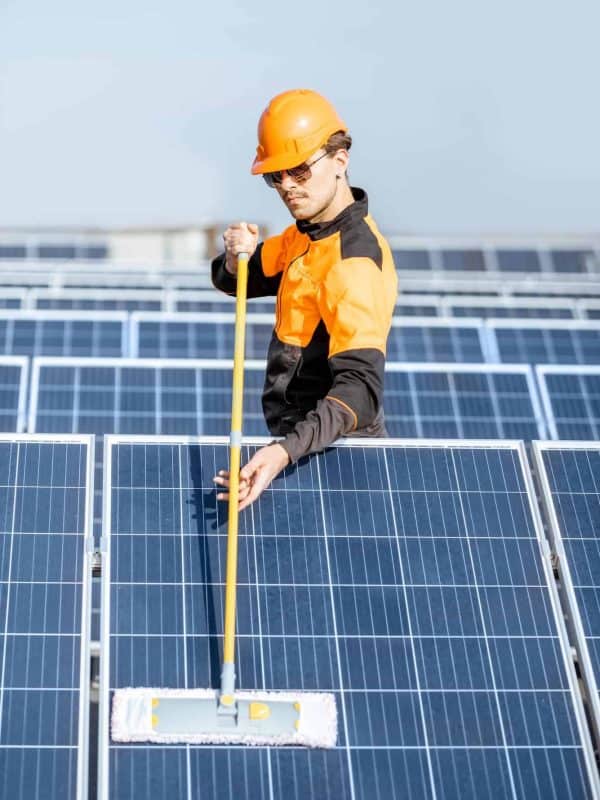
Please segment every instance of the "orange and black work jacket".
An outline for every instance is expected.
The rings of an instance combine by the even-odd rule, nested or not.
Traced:
[[[355,200],[332,221],[317,223],[301,221],[259,244],[249,261],[248,298],[276,295],[276,321],[268,352],[263,401],[265,419],[272,434],[286,437],[280,442],[293,462],[307,453],[320,451],[343,435],[384,435],[382,405],[386,343],[397,294],[397,277],[390,249],[368,212],[367,195],[362,189],[352,188]],[[226,259],[223,253],[212,262],[212,278],[215,286],[229,295],[236,294],[236,278],[226,268]]]

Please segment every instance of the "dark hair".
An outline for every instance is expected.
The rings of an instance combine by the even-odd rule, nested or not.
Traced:
[[[330,136],[326,143],[323,146],[328,155],[332,155],[340,149],[349,150],[352,144],[352,139],[350,135],[342,131],[338,131]]]

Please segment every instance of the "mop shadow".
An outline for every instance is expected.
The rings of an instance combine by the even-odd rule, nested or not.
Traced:
[[[185,502],[193,508],[191,517],[195,522],[196,534],[191,554],[199,567],[198,581],[204,586],[192,587],[192,591],[203,591],[206,632],[208,636],[208,657],[209,673],[203,684],[217,689],[220,683],[221,660],[220,645],[221,635],[220,631],[222,620],[218,617],[216,597],[221,598],[222,588],[214,583],[222,580],[218,568],[219,534],[225,534],[227,530],[227,504],[216,499],[217,490],[203,487],[201,449],[196,446],[189,446],[189,455],[191,497]],[[213,570],[212,559],[216,559],[217,569]]]

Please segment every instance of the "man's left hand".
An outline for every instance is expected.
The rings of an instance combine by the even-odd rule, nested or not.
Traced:
[[[285,449],[279,444],[272,444],[259,449],[250,460],[240,471],[238,499],[239,499],[238,510],[242,510],[254,502],[273,480],[289,463],[289,456]],[[229,486],[229,471],[221,470],[212,480],[219,485],[228,489]],[[216,495],[218,500],[228,500],[230,495],[226,492],[221,492]]]

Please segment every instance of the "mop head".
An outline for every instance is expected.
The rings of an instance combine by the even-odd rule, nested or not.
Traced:
[[[122,742],[189,743],[194,744],[240,744],[260,746],[296,745],[317,748],[333,748],[337,739],[337,713],[334,695],[329,693],[240,691],[235,693],[235,700],[241,706],[249,704],[280,706],[290,704],[299,710],[295,729],[276,733],[269,731],[269,718],[255,724],[255,730],[249,731],[232,727],[221,729],[217,712],[219,692],[205,689],[174,689],[128,688],[114,691],[111,726],[112,740]],[[187,717],[186,724],[181,724],[181,730],[156,731],[156,720],[161,701],[171,699],[202,701],[198,706],[200,713],[180,715]],[[198,730],[194,730],[196,718]]]

